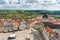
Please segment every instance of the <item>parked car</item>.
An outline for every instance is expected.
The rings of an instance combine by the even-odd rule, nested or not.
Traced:
[[[16,39],[16,34],[12,34],[8,36],[8,39]]]

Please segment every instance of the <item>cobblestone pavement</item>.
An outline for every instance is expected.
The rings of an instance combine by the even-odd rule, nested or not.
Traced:
[[[41,35],[39,35],[39,33],[35,30],[31,31],[31,29],[26,30],[28,29],[24,30],[25,31],[19,31],[15,32],[16,36],[16,39],[14,40],[26,40],[26,37],[29,37],[30,39],[31,40],[43,40],[41,39]],[[0,40],[7,40],[8,36],[11,34],[12,34],[12,32],[10,33],[0,33]],[[33,33],[33,34],[32,35],[32,33]]]

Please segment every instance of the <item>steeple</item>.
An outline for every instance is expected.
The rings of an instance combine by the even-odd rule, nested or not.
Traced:
[[[48,17],[47,13],[44,13],[43,16],[43,18],[48,18]]]

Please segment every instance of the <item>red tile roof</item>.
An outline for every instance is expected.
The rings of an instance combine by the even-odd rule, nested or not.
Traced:
[[[50,28],[48,27],[50,26],[46,26],[46,29],[49,34],[53,34],[55,32]]]

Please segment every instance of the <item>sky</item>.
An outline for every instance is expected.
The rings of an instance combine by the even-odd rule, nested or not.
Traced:
[[[0,9],[3,10],[60,10],[60,0],[0,0]]]

